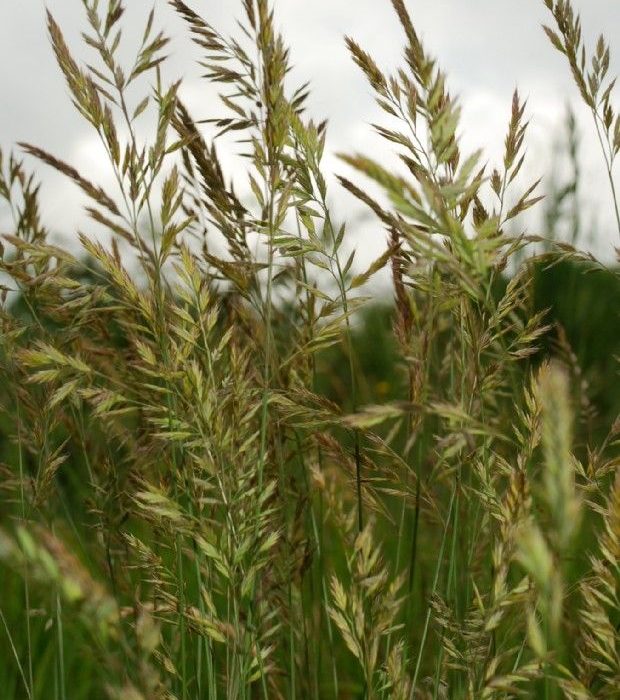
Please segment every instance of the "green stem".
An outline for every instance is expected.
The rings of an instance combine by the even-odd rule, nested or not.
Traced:
[[[452,515],[457,489],[456,481],[452,491],[449,506],[448,513],[443,533],[432,585],[424,626],[413,677],[410,695],[410,700],[412,700],[415,696],[417,680],[419,675],[430,623],[431,611],[431,600],[437,588],[445,547],[449,527]]]

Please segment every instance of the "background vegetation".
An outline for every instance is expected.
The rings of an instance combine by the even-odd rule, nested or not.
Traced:
[[[331,210],[330,184],[321,164],[328,126],[305,115],[306,86],[289,85],[290,51],[276,30],[269,0],[241,0],[238,37],[226,38],[181,0],[172,1],[200,52],[206,80],[219,84],[224,115],[210,115],[208,133],[180,101],[179,84],[163,85],[160,69],[168,41],[149,14],[132,64],[118,63],[123,10],[120,0],[83,0],[86,40],[96,58],[79,66],[51,14],[47,20],[53,49],[75,106],[100,137],[119,187],[111,194],[38,145],[20,144],[20,150],[65,174],[85,193],[91,219],[107,233],[100,241],[80,234],[80,249],[55,246],[38,212],[38,185],[17,156],[7,156],[0,169],[0,198],[13,215],[14,229],[3,236],[0,353],[0,578],[0,672],[2,697],[78,699],[227,698],[618,698],[620,685],[620,495],[616,300],[620,299],[619,275],[580,250],[579,166],[574,121],[568,120],[568,149],[573,167],[568,183],[553,182],[546,203],[539,204],[538,183],[523,186],[527,109],[516,92],[509,113],[504,159],[495,168],[458,148],[459,108],[437,63],[422,45],[403,0],[390,0],[403,30],[403,68],[388,76],[352,37],[346,39],[353,59],[365,74],[386,117],[375,127],[393,153],[382,163],[362,154],[340,155],[358,176],[338,179],[385,229],[387,250],[364,272],[347,252],[350,230]],[[565,57],[599,136],[620,233],[614,174],[620,127],[613,105],[607,44],[602,37],[591,55],[582,45],[579,20],[566,0],[544,0],[550,12],[549,40]],[[223,134],[237,135],[252,196],[238,197],[217,157]],[[545,236],[519,233],[519,215],[536,204],[544,208]],[[370,279],[385,268],[393,289],[382,297]],[[153,139],[142,143],[136,124],[151,117]]]

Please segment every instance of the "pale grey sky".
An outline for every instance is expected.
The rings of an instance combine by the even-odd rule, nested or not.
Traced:
[[[587,197],[601,224],[597,252],[603,253],[615,244],[602,162],[586,111],[580,104],[563,57],[553,50],[539,25],[549,19],[542,0],[409,0],[408,6],[426,46],[446,70],[452,91],[460,96],[463,109],[462,141],[467,151],[482,147],[491,161],[500,157],[514,87],[527,97],[532,126],[528,143],[531,174],[543,175],[550,171],[548,140],[557,136],[568,100],[575,104],[583,137],[582,155]],[[399,65],[404,40],[389,0],[275,0],[278,23],[292,49],[296,81],[310,80],[314,88],[309,111],[318,118],[329,117],[328,151],[373,151],[382,146],[368,124],[381,118],[367,83],[346,53],[342,36],[351,34],[387,71]],[[75,112],[50,47],[45,28],[45,5],[54,13],[76,57],[86,56],[79,34],[86,26],[81,0],[0,0],[0,145],[6,152],[17,140],[42,145],[104,185],[113,183],[97,138]],[[185,78],[184,96],[197,119],[222,113],[211,88],[199,79],[200,69],[193,60],[198,56],[183,25],[164,0],[155,0],[156,22],[173,38],[168,76]],[[76,187],[44,166],[31,162],[43,183],[44,217],[53,229],[71,237],[78,227],[88,228],[82,209],[84,201]],[[613,44],[620,27],[620,2],[616,0],[573,0],[582,17],[585,38],[590,46],[602,30],[612,42],[612,70],[618,67]],[[242,14],[239,0],[196,0],[190,4],[226,34],[234,31],[233,18]],[[126,0],[125,42],[139,42],[145,19],[153,4],[150,0]],[[364,252],[370,256],[384,243],[380,233],[378,239],[364,244]],[[352,200],[337,194],[341,215],[346,216]],[[328,155],[326,167],[342,172],[345,168]]]

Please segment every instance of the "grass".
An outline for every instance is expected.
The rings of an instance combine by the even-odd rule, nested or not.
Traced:
[[[13,214],[14,230],[3,237],[0,363],[1,575],[0,673],[6,698],[227,699],[272,698],[617,698],[620,681],[619,634],[620,490],[614,325],[597,317],[605,299],[618,296],[618,275],[578,249],[579,209],[570,207],[572,244],[553,239],[580,178],[576,146],[571,146],[574,181],[553,191],[546,215],[549,237],[517,234],[520,214],[539,203],[538,182],[522,187],[527,109],[517,92],[509,109],[504,158],[496,168],[483,166],[483,154],[460,153],[459,107],[437,62],[423,46],[403,0],[390,0],[403,31],[403,67],[388,76],[352,37],[345,39],[353,59],[364,73],[386,118],[374,127],[393,151],[382,162],[358,153],[339,156],[355,176],[340,176],[337,184],[358,198],[385,229],[386,251],[364,271],[347,252],[349,228],[331,208],[331,181],[322,165],[328,125],[306,115],[307,85],[290,86],[290,56],[268,0],[242,0],[238,37],[228,38],[181,0],[171,3],[186,22],[209,81],[220,86],[224,114],[191,116],[179,95],[179,84],[163,85],[160,68],[169,42],[150,13],[133,62],[119,64],[123,14],[121,2],[84,0],[85,38],[97,60],[79,65],[51,13],[47,18],[52,47],[76,108],[99,136],[118,186],[110,193],[40,146],[21,143],[20,150],[67,175],[83,192],[92,221],[107,232],[105,242],[81,234],[79,249],[55,246],[39,216],[37,182],[13,154],[1,164],[0,197]],[[614,164],[620,141],[604,38],[590,57],[582,48],[579,20],[566,0],[545,0],[554,24],[546,34],[566,59],[598,132],[615,210]],[[238,195],[217,158],[227,133],[245,156],[247,193]],[[391,298],[373,304],[372,277],[385,268],[391,277]],[[145,143],[139,121],[149,114],[156,129]]]

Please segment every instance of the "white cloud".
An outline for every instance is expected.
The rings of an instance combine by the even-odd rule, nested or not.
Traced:
[[[438,57],[463,105],[463,142],[466,151],[482,146],[491,161],[500,157],[514,86],[527,96],[531,124],[529,146],[531,173],[541,174],[549,170],[550,139],[556,136],[567,98],[578,104],[568,69],[560,55],[551,48],[539,25],[548,20],[542,1],[486,0],[409,0],[413,16],[429,50]],[[379,145],[368,123],[382,118],[363,77],[347,55],[342,35],[349,34],[374,55],[379,64],[389,70],[399,65],[403,42],[402,32],[388,0],[276,0],[278,22],[292,48],[295,81],[310,80],[313,88],[310,109],[315,118],[330,117],[328,169],[342,169],[332,154],[337,150],[376,151]],[[18,139],[42,145],[83,170],[86,176],[113,188],[101,147],[71,105],[46,36],[43,0],[12,1],[0,2],[0,82],[3,92],[3,106],[0,112],[0,144],[5,150]],[[220,113],[212,88],[197,80],[201,70],[192,60],[198,55],[179,19],[163,0],[156,1],[159,21],[174,38],[168,75],[187,79],[183,94],[197,118]],[[79,189],[42,166],[36,166],[44,185],[44,212],[55,229],[71,233],[85,224]],[[614,230],[602,163],[586,111],[579,106],[586,199],[600,215],[601,230]],[[620,25],[620,4],[602,0],[574,0],[575,7],[582,12],[585,38],[591,45],[599,30]],[[83,57],[79,34],[85,25],[79,0],[46,0],[78,56]],[[223,32],[234,32],[234,16],[241,14],[241,3],[223,0],[195,5]],[[139,38],[150,4],[129,0],[125,26],[126,41]],[[360,256],[369,259],[383,242],[371,231],[360,248]],[[341,192],[335,197],[342,214],[349,211],[353,201]],[[224,164],[234,172],[237,160],[223,152]],[[612,233],[601,241],[599,248],[611,251]],[[354,228],[359,228],[357,207],[352,215]]]

